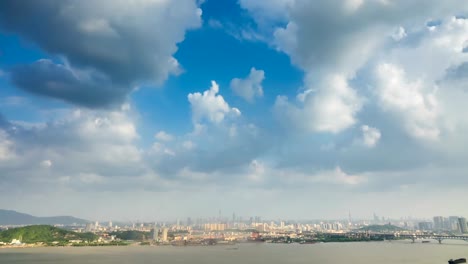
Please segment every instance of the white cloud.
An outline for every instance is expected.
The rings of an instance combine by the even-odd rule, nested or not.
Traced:
[[[182,144],[183,148],[185,148],[187,150],[191,150],[195,148],[196,147],[195,143],[191,142],[193,141],[188,140],[186,142],[185,140]]]
[[[263,91],[262,82],[265,78],[264,70],[256,70],[255,68],[251,68],[249,75],[244,79],[235,78],[231,80],[230,86],[233,91],[239,96],[243,98],[249,102],[253,102],[256,97],[263,97]]]
[[[407,36],[407,34],[405,30],[405,28],[401,27],[401,26],[397,28],[391,36],[392,36],[392,37],[395,41],[399,41],[403,39]]]
[[[376,71],[377,80],[376,87],[376,95],[380,102],[382,108],[397,115],[403,120],[406,131],[412,136],[423,139],[435,140],[439,137],[440,131],[437,123],[438,113],[438,104],[435,94],[426,88],[421,80],[411,81],[407,80],[404,70],[395,65],[387,64],[380,64]]]
[[[249,166],[247,174],[247,179],[252,182],[255,183],[259,183],[264,181],[266,176],[265,173],[266,169],[264,164],[261,162],[256,160],[252,160]]]
[[[209,19],[208,21],[208,25],[212,28],[216,29],[220,29],[224,27],[223,26],[222,24],[219,20],[213,19]]]
[[[258,0],[240,0],[239,2],[242,7],[250,12],[256,19],[258,24],[265,24],[270,23],[273,21],[277,21],[278,19],[283,20],[287,19],[288,15],[287,9],[293,5],[295,0],[272,0],[268,1]]]
[[[361,125],[362,137],[362,142],[366,147],[371,148],[375,147],[379,141],[381,137],[381,133],[378,129],[373,127],[369,127],[368,125],[363,125],[362,127]]]
[[[4,130],[0,129],[0,161],[5,161],[9,160],[15,156],[14,149],[13,150],[14,144],[8,136],[8,135]]]
[[[203,94],[197,92],[195,93],[191,93],[188,95],[188,99],[191,105],[192,113],[192,118],[195,124],[204,120],[214,123],[219,123],[223,121],[225,117],[229,115],[235,117],[240,116],[241,112],[236,108],[231,108],[221,95],[219,95],[219,88],[218,84],[214,81],[212,81],[212,85],[210,89],[203,92]]]
[[[53,163],[51,160],[44,160],[40,162],[40,166],[43,168],[48,168],[52,167]]]
[[[261,25],[263,19],[268,18],[271,10],[283,10],[284,15],[277,19],[276,22],[286,19],[288,23],[276,23],[281,25],[273,30],[273,40],[270,44],[289,55],[293,63],[305,71],[306,77],[304,81],[307,91],[299,95],[299,99],[305,102],[303,107],[288,107],[286,111],[293,114],[287,117],[306,124],[301,127],[313,128],[311,130],[338,133],[356,123],[356,117],[361,108],[363,100],[348,82],[354,79],[359,70],[375,58],[389,55],[404,59],[414,66],[426,65],[423,70],[430,76],[434,70],[443,67],[447,68],[446,64],[433,63],[434,57],[429,48],[418,54],[411,49],[403,56],[398,56],[387,51],[390,36],[400,41],[407,40],[407,27],[413,27],[418,23],[424,25],[428,18],[452,15],[468,8],[467,3],[461,5],[459,1],[451,0],[442,2],[433,0],[423,6],[416,2],[399,0],[391,1],[348,0],[344,1],[310,1],[304,0],[269,2],[261,5],[256,0],[242,0],[240,5],[252,12],[255,20]],[[458,51],[462,49],[460,45],[466,41],[461,33],[467,31],[458,24],[465,23],[458,20],[449,24],[446,31],[460,32],[457,39],[440,36],[433,46],[450,46]],[[338,75],[341,89],[337,89],[336,81],[329,81]],[[277,106],[285,103],[284,97],[280,97]],[[419,134],[433,133],[425,129]],[[420,129],[422,125],[416,125],[416,129]],[[438,30],[434,28],[435,36]],[[331,116],[337,116],[336,121]],[[401,45],[407,47],[411,45]]]
[[[160,141],[170,141],[174,140],[174,136],[165,132],[166,131],[159,131],[159,132],[155,134],[155,138]]]
[[[151,152],[157,154],[162,154],[171,156],[175,156],[176,154],[173,150],[167,147],[163,144],[158,142],[155,142],[152,147]]]
[[[275,106],[276,113],[284,120],[288,120],[292,122],[298,127],[314,132],[323,132],[338,133],[348,128],[356,123],[356,113],[362,108],[362,100],[351,87],[349,87],[343,76],[337,75],[332,75],[326,77],[316,90],[310,89],[298,95],[298,107],[294,104],[289,103],[285,97],[278,97]]]
[[[276,184],[283,187],[288,186],[297,188],[300,187],[305,187],[309,188],[313,186],[326,185],[346,186],[350,187],[363,185],[368,182],[368,177],[365,175],[359,175],[349,174],[343,171],[340,166],[336,166],[335,168],[331,169],[316,170],[311,172],[309,171],[286,169],[275,169],[266,167],[262,164],[261,169],[261,174],[269,175],[269,180],[273,182],[277,181]],[[255,168],[259,165],[252,162],[251,167]]]
[[[358,175],[351,175],[344,172],[342,170],[340,167],[337,167],[333,170],[327,171],[323,171],[319,172],[313,176],[312,175],[311,181],[313,182],[328,183],[344,185],[358,185],[366,182],[367,180],[368,179],[364,176]]]
[[[28,98],[21,96],[8,96],[0,100],[1,104],[9,106],[22,106],[26,105],[29,101]]]

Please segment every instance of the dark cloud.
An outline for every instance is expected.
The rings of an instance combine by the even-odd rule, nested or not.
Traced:
[[[93,77],[86,79],[76,78],[60,65],[43,64],[44,62],[19,67],[14,70],[16,83],[22,88],[36,93],[58,98],[89,107],[107,106],[121,101],[125,94],[131,92],[134,86],[140,83],[151,83],[160,84],[171,74],[177,74],[179,67],[176,59],[172,56],[177,50],[177,43],[183,41],[186,30],[198,27],[200,23],[200,12],[195,1],[191,0],[176,1],[142,1],[130,4],[126,1],[73,1],[69,0],[59,1],[40,0],[29,2],[5,0],[0,2],[0,27],[7,31],[15,33],[35,43],[46,52],[64,58],[71,68],[83,71],[94,71],[96,75],[105,76],[109,81],[105,82],[100,78]],[[44,86],[48,83],[59,82],[59,86],[54,88]]]
[[[57,98],[76,104],[92,108],[113,106],[122,103],[130,89],[118,83],[114,83],[106,77],[97,75],[93,72],[82,74],[81,77],[70,69],[60,64],[55,64],[49,60],[40,60],[29,65],[22,65],[14,67],[11,72],[11,81],[18,87],[35,94]]]
[[[449,68],[446,73],[446,79],[449,80],[456,80],[467,79],[468,77],[468,62],[465,62],[457,66]]]

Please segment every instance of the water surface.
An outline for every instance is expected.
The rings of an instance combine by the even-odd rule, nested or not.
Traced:
[[[237,245],[238,249],[225,246],[195,247],[181,247],[165,246],[161,247],[145,246],[112,247],[60,248],[42,248],[0,249],[0,263],[19,264],[45,263],[50,264],[117,264],[130,263],[134,264],[147,263],[170,264],[174,263],[211,264],[223,263],[228,264],[268,263],[273,264],[281,264],[285,263],[304,264],[350,263],[375,264],[379,263],[384,264],[408,263],[415,264],[444,264],[451,258],[468,257],[468,243],[463,242],[439,245],[435,242],[427,244],[396,241],[391,242],[343,243],[331,243],[307,245],[291,244],[243,244]]]

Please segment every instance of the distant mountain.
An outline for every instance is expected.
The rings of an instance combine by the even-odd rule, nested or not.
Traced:
[[[10,210],[6,210],[0,209],[0,225],[64,225],[81,224],[85,224],[90,221],[69,216],[42,217],[38,217]]]

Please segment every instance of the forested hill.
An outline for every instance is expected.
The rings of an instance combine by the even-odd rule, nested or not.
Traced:
[[[360,228],[359,230],[365,231],[378,232],[394,232],[401,231],[405,230],[405,229],[392,225],[388,224],[386,225],[371,225]]]
[[[62,229],[47,225],[35,225],[23,227],[14,228],[0,232],[0,241],[6,243],[10,242],[14,239],[20,239],[22,243],[51,242],[57,241],[60,242],[66,242],[72,240],[77,240],[92,241],[98,238],[97,236],[91,233],[78,233]]]

